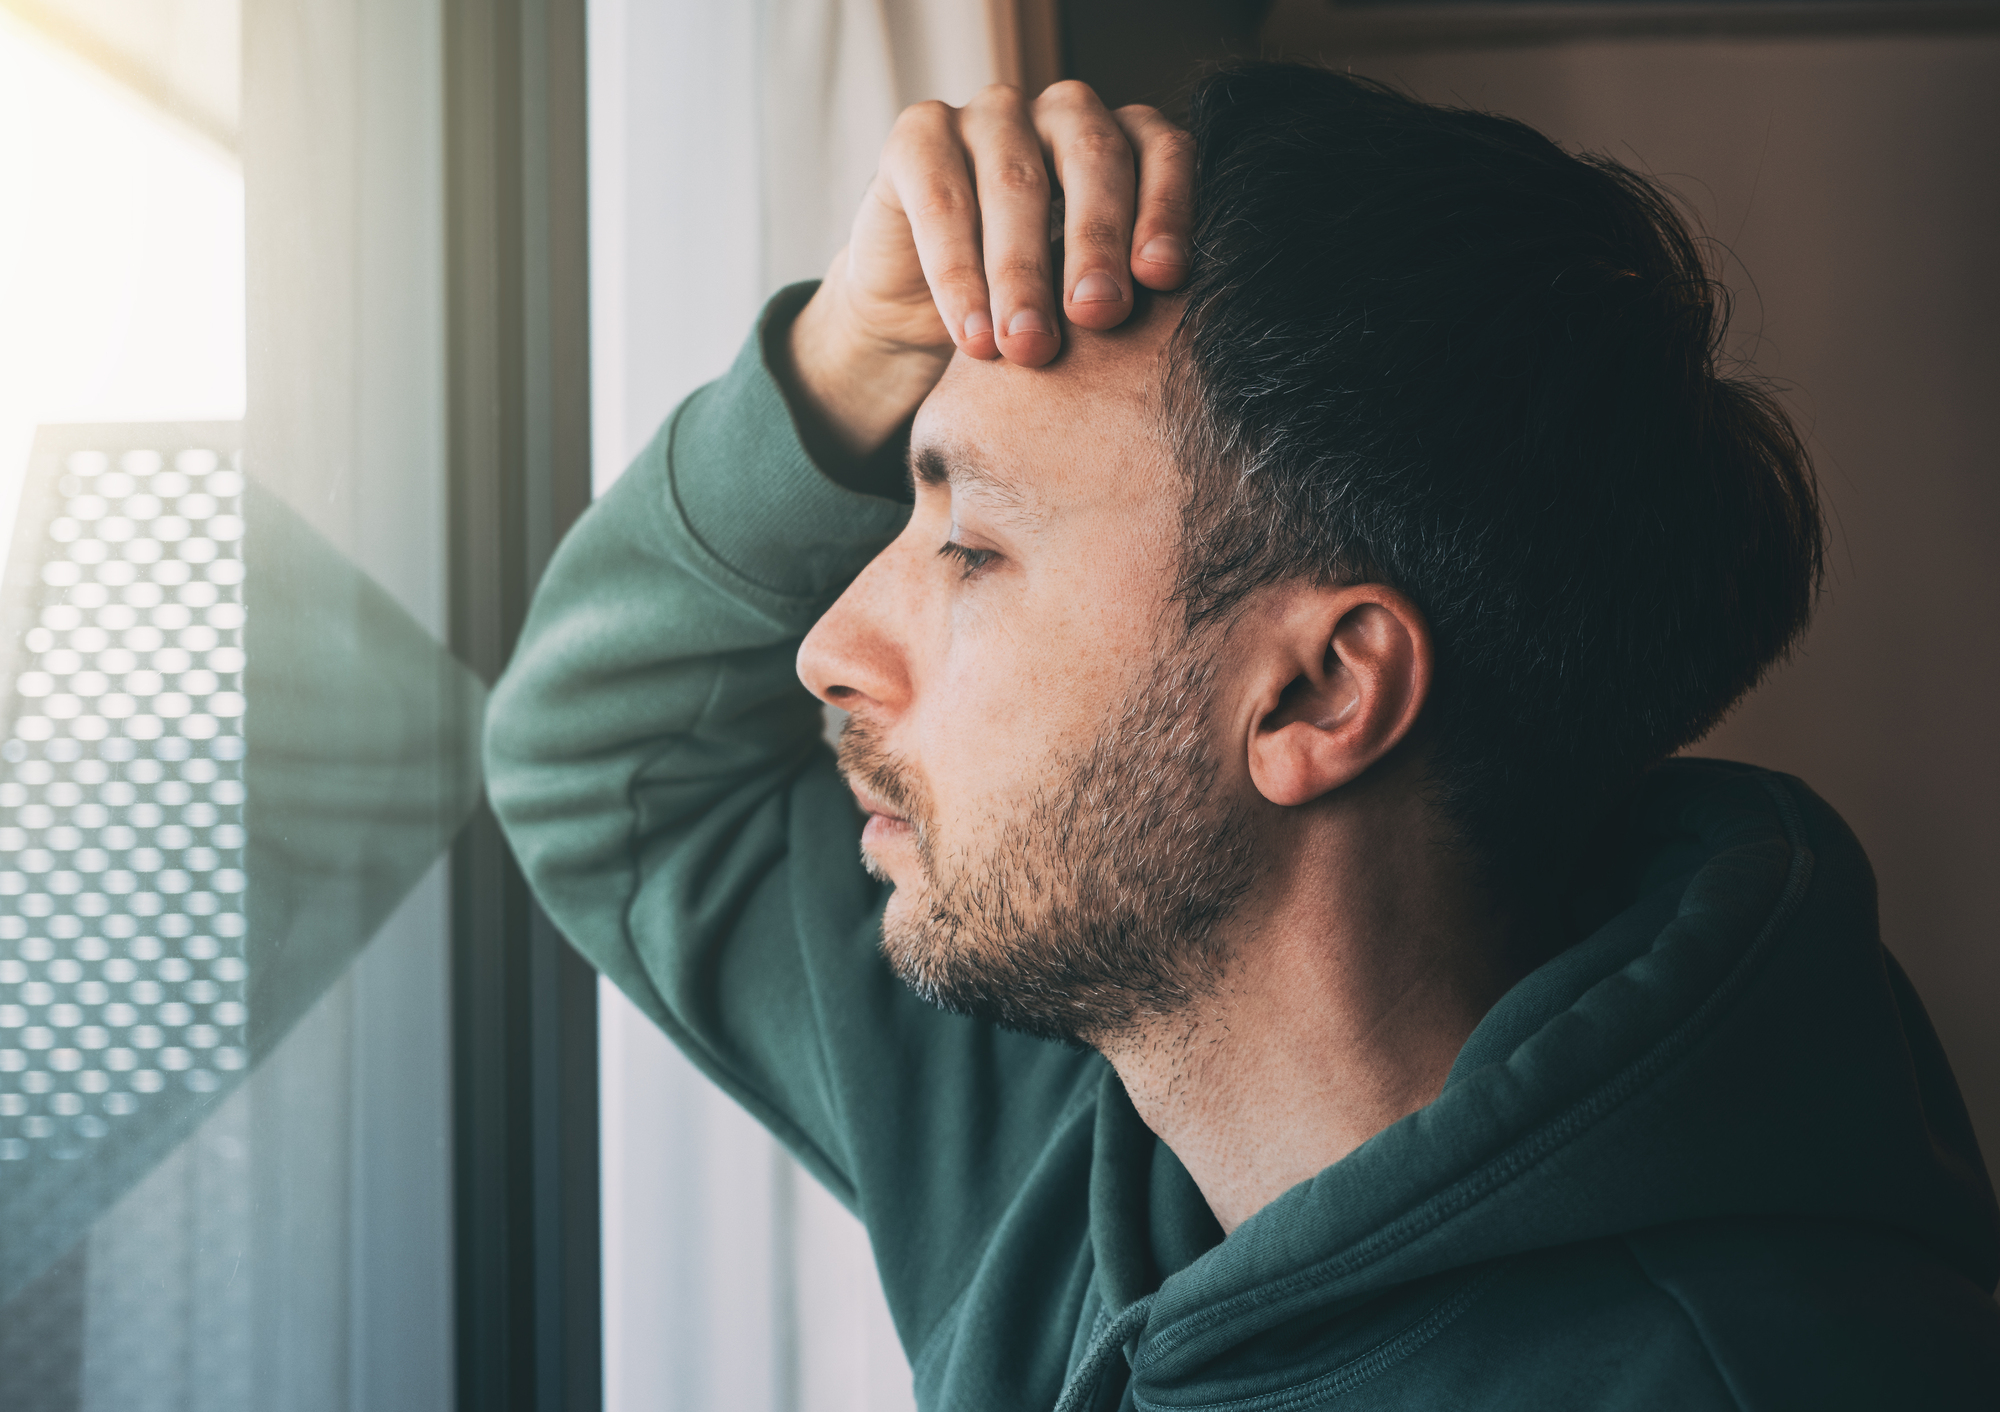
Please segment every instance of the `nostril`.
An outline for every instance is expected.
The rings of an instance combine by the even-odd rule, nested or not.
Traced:
[[[858,694],[854,689],[841,685],[836,684],[828,686],[825,690],[825,696],[834,700],[843,700]]]

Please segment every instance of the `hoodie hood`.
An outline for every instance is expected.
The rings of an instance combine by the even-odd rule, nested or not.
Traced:
[[[1916,994],[1879,941],[1873,875],[1857,841],[1834,812],[1796,780],[1741,765],[1682,759],[1656,769],[1637,800],[1617,859],[1577,907],[1583,939],[1517,984],[1471,1034],[1439,1097],[1259,1212],[1225,1241],[1188,1175],[1136,1116],[1112,1073],[1098,1111],[1090,1231],[1105,1316],[1064,1402],[1080,1405],[1115,1347],[1128,1355],[1139,1402],[1189,1407],[1245,1392],[1296,1330],[1318,1328],[1396,1288],[1432,1282],[1445,1305],[1484,1268],[1525,1253],[1679,1223],[1773,1217],[1870,1222],[1896,1229],[1984,1291],[2000,1276],[2000,1215],[1957,1087]]]

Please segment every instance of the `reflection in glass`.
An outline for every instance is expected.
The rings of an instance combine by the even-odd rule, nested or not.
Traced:
[[[248,1063],[245,952],[242,475],[228,447],[188,447],[169,459],[147,446],[112,455],[93,447],[45,457],[58,472],[29,485],[36,504],[18,517],[2,639],[14,647],[11,723],[0,755],[0,1061],[0,1222],[19,1233],[0,1256],[0,1303],[76,1239],[96,1211],[89,1189],[123,1186],[181,1131],[195,1095],[211,1094]]]
[[[0,1248],[0,1304],[60,1254],[301,1016],[444,849],[475,801],[481,688],[421,627],[278,500],[244,484],[233,424],[203,426],[46,428],[33,460],[0,610],[0,641],[14,644],[6,742],[0,745],[0,1124],[0,1226],[18,1233]],[[253,701],[255,748],[246,753],[246,703]]]
[[[451,1405],[448,896],[440,860],[475,799],[480,686],[445,647],[441,17],[434,0],[278,0],[239,33],[238,0],[149,0],[143,7],[44,0],[0,10],[0,587],[0,1407],[7,1412],[369,1412]]]

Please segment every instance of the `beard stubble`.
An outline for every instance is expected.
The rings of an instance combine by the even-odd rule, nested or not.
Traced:
[[[1250,818],[1217,790],[1219,767],[1209,743],[1214,660],[1186,643],[1159,658],[1147,680],[1126,698],[1088,749],[1052,761],[1013,817],[997,820],[997,838],[981,853],[940,837],[930,799],[916,774],[885,750],[864,719],[851,717],[840,738],[840,766],[910,820],[922,875],[910,905],[884,924],[883,951],[896,973],[922,997],[943,1009],[1044,1038],[1103,1047],[1152,1020],[1184,1013],[1217,984],[1224,959],[1215,931],[1256,880],[1257,854]]]

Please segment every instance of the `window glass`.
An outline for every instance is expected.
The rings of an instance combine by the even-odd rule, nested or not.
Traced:
[[[445,652],[441,57],[435,4],[308,0],[252,7],[247,28],[235,0],[75,1],[0,11],[0,712],[0,1406],[19,1412],[445,1407],[451,1400],[447,905],[441,858],[477,796],[478,683]]]

